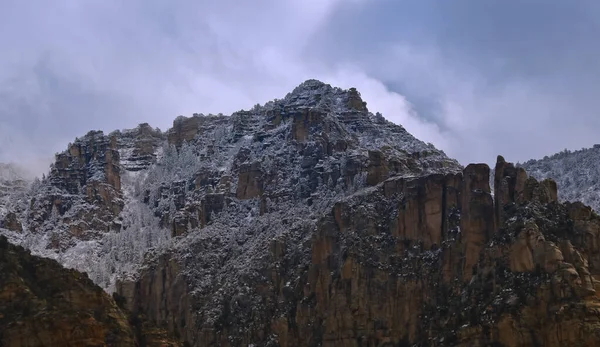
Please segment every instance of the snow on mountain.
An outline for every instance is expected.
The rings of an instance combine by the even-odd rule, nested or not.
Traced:
[[[594,210],[600,212],[600,145],[596,145],[590,148],[573,151],[565,150],[550,156],[537,160],[531,160],[517,165],[522,167],[532,176],[539,180],[550,178],[554,179],[559,187],[558,192],[559,199],[563,201],[580,201],[587,205],[591,206]]]

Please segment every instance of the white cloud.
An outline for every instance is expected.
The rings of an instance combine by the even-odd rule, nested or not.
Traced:
[[[440,129],[435,123],[427,122],[418,115],[412,106],[403,95],[389,90],[383,83],[367,75],[355,66],[349,65],[340,65],[331,77],[325,77],[324,80],[333,85],[345,88],[355,87],[361,94],[363,100],[367,102],[367,106],[372,113],[379,112],[383,114],[387,119],[403,126],[414,136],[423,141],[435,143],[440,148],[446,148],[448,145]]]
[[[589,104],[578,104],[563,93],[532,79],[511,79],[501,84],[493,83],[485,78],[485,74],[465,66],[450,65],[434,47],[421,47],[413,45],[398,44],[378,51],[361,62],[361,67],[370,70],[375,78],[384,78],[388,81],[398,81],[409,86],[413,93],[427,96],[437,104],[430,116],[438,126],[423,122],[422,117],[401,117],[389,111],[384,114],[390,119],[403,125],[418,137],[432,142],[463,163],[482,162],[493,164],[497,155],[501,154],[513,161],[522,161],[554,153],[567,147],[576,149],[585,146],[590,147],[596,138],[594,127],[590,121],[594,116]]]

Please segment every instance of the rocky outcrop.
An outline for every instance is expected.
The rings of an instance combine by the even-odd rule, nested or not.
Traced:
[[[120,164],[122,168],[128,171],[138,171],[147,169],[151,165],[156,162],[157,155],[165,139],[165,135],[158,128],[154,129],[147,123],[143,123],[134,129],[113,132],[108,136],[116,138],[120,159]]]
[[[262,184],[261,179],[262,173],[260,163],[256,162],[249,164],[244,164],[240,167],[238,177],[237,191],[236,194],[237,198],[241,200],[250,199],[260,196],[262,193]]]
[[[25,216],[27,228],[30,232],[41,234],[52,231],[54,238],[49,246],[63,249],[70,246],[74,239],[86,240],[93,239],[112,229],[114,220],[123,208],[124,203],[122,199],[120,155],[116,135],[106,136],[101,131],[93,131],[69,145],[66,151],[56,155],[56,161],[51,167],[49,175],[35,187]]]
[[[350,88],[348,92],[349,96],[348,101],[348,108],[353,110],[362,111],[367,111],[367,106],[366,108],[367,103],[363,101],[360,94],[356,89],[357,88]]]
[[[481,251],[485,245],[492,237],[496,230],[495,220],[499,219],[494,217],[494,206],[489,185],[489,176],[490,170],[488,166],[484,164],[475,165],[471,164],[465,170],[463,174],[463,186],[461,194],[461,216],[460,220],[461,234],[461,243],[463,243],[465,262],[463,269],[463,280],[470,280],[473,267],[478,261]]]
[[[83,274],[73,270],[64,269],[55,261],[34,256],[20,247],[9,244],[5,237],[0,236],[0,345],[8,347],[33,346],[180,346],[175,340],[167,338],[165,332],[146,325],[144,330],[140,329],[143,324],[132,325],[133,320],[119,308],[112,298]]]
[[[148,169],[155,162],[166,138],[160,130],[152,128],[144,123],[131,130],[116,131],[106,136],[102,131],[91,131],[68,146],[67,150],[57,155],[48,175],[40,182],[36,182],[28,193],[26,207],[6,215],[3,228],[16,231],[25,229],[29,232],[41,235],[50,234],[48,247],[64,250],[74,246],[81,240],[98,240],[107,232],[120,229],[121,223],[118,218],[125,205],[122,179],[124,174]]]
[[[82,188],[90,181],[102,181],[106,183],[116,190],[120,190],[121,186],[119,171],[119,155],[117,145],[116,137],[110,137],[106,136],[100,131],[91,131],[82,138],[77,140],[69,146],[68,150],[62,153],[57,154],[55,163],[52,165],[48,180],[56,187],[62,189],[71,194],[79,194]]]
[[[176,119],[173,123],[173,126],[171,130],[168,134],[168,139],[169,143],[177,146],[181,146],[185,141],[191,141],[197,136],[199,132],[200,124],[205,117],[195,116],[188,118],[181,116]]]
[[[224,276],[224,270],[208,269],[210,281],[199,286],[189,269],[200,264],[175,252],[156,259],[136,282],[120,282],[119,291],[131,304],[131,309],[147,316],[195,346],[277,345],[282,346],[353,346],[357,345],[500,346],[594,346],[600,342],[600,300],[596,294],[597,286],[591,259],[598,254],[593,239],[597,216],[581,205],[560,205],[555,198],[555,186],[550,182],[539,183],[527,177],[524,171],[505,170],[496,187],[496,200],[503,205],[495,207],[488,184],[490,170],[485,164],[470,165],[460,174],[437,174],[421,177],[393,177],[338,202],[313,226],[300,233],[285,233],[254,250],[265,255],[254,259],[251,272],[234,279]],[[201,238],[203,253],[216,255],[215,248],[225,252],[220,267],[230,267],[227,254],[237,253],[208,228],[209,238]],[[206,314],[216,307],[219,313],[216,318]],[[279,222],[276,217],[268,223],[275,229]],[[499,158],[499,166],[512,167]],[[200,243],[185,245],[196,250]],[[295,237],[304,237],[306,241],[293,241]],[[215,264],[202,262],[209,269]]]
[[[168,143],[177,147],[181,147],[186,142],[191,142],[199,135],[213,131],[215,127],[221,124],[228,123],[228,117],[210,115],[206,116],[196,114],[191,117],[185,117],[181,116],[175,119],[173,123],[173,127],[167,132]]]
[[[589,269],[595,280],[600,280],[600,217],[590,207],[586,206],[579,202],[566,204],[568,216],[573,223],[573,227],[574,233],[569,238],[574,246],[584,251],[583,253],[589,264]]]

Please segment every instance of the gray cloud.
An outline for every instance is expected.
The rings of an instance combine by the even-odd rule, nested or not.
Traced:
[[[512,160],[524,160],[569,148],[591,146],[596,140],[596,130],[600,128],[600,118],[594,116],[599,105],[595,84],[600,80],[600,47],[594,42],[600,32],[600,5],[593,1],[555,2],[527,0],[516,2],[499,1],[361,0],[259,0],[252,2],[228,0],[199,2],[188,0],[174,2],[159,0],[23,1],[0,2],[0,45],[7,54],[0,55],[0,161],[27,161],[39,172],[55,151],[62,150],[69,141],[91,129],[113,130],[147,122],[166,130],[176,115],[197,112],[228,113],[283,96],[304,79],[317,78],[344,87],[357,86],[373,111],[381,111],[388,119],[402,124],[417,137],[433,143],[464,163],[475,161],[491,162],[500,152]]]
[[[595,115],[600,106],[596,85],[600,79],[600,47],[596,43],[600,30],[600,3],[586,0],[573,2],[530,0],[508,2],[499,0],[485,1],[460,0],[444,2],[428,0],[413,0],[399,1],[383,0],[362,10],[348,8],[330,20],[325,39],[320,44],[323,48],[336,42],[338,50],[320,50],[325,60],[351,60],[370,76],[382,81],[392,90],[407,96],[421,116],[437,123],[448,144],[446,151],[463,162],[477,161],[492,162],[497,154],[503,154],[512,160],[524,160],[549,154],[567,148],[588,147],[599,140],[596,134],[600,126],[600,118]],[[362,18],[361,25],[357,25],[356,17]]]

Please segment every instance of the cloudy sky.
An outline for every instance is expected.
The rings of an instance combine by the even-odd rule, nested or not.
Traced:
[[[283,96],[306,78],[316,78],[340,87],[357,87],[372,111],[380,111],[388,119],[403,125],[418,138],[432,143],[465,164],[472,162],[493,162],[498,153],[515,162],[536,158],[565,149],[578,149],[600,143],[600,88],[600,3],[596,0],[559,1],[535,0],[204,0],[0,0],[0,162],[19,161],[39,170],[70,141],[92,129],[111,131],[146,122],[166,130],[176,116],[197,113],[228,113]]]

